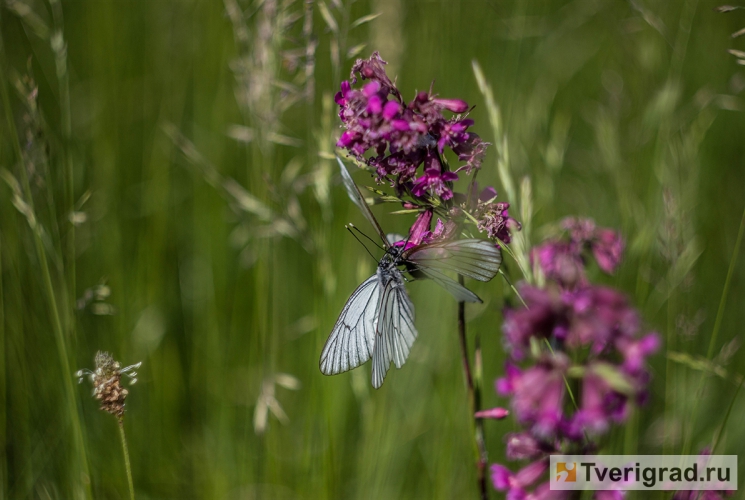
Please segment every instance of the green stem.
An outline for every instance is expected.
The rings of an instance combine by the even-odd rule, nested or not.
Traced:
[[[744,382],[745,382],[745,377],[741,377],[741,380],[735,393],[733,396],[718,434],[712,446],[711,450],[711,454],[714,455],[725,429],[733,407],[735,402]]]
[[[3,283],[2,274],[3,270],[2,265],[2,246],[3,242],[0,237],[0,399],[3,403],[0,407],[0,446],[5,450],[9,449],[8,447],[6,430],[7,414],[7,409],[6,405],[7,397],[6,372],[5,357],[6,359],[5,347],[6,343],[5,334],[5,311]],[[7,492],[7,486],[8,480],[7,473],[8,469],[7,464],[7,454],[4,452],[0,458],[0,491]]]
[[[465,311],[465,302],[458,302],[458,329],[462,358],[463,367],[465,376],[470,406],[471,418],[474,424],[474,438],[476,451],[477,477],[480,496],[481,500],[488,500],[488,489],[486,477],[486,469],[488,462],[486,447],[484,436],[483,420],[475,418],[475,414],[480,408],[480,384],[475,384],[469,360],[467,345]],[[462,275],[458,275],[459,282],[462,286],[464,282]],[[478,358],[477,352],[477,364],[480,364]],[[476,370],[480,369],[479,365]]]
[[[118,421],[118,425],[122,446],[127,477],[128,482],[128,486],[131,500],[135,499],[133,482],[130,462],[128,448],[123,423],[123,419],[120,418]]]
[[[526,269],[521,265],[520,261],[517,257],[517,256],[507,244],[501,244],[500,247],[504,250],[513,258],[524,277],[528,278],[528,274]]]
[[[64,143],[63,155],[64,159],[65,175],[64,211],[66,216],[63,223],[67,226],[66,243],[67,258],[66,263],[69,301],[73,304],[76,296],[75,227],[72,218],[75,209],[74,188],[74,168],[71,151],[72,132],[69,84],[69,75],[67,63],[67,48],[63,33],[64,25],[62,7],[59,0],[50,0],[55,27],[55,31],[52,36],[51,47],[55,55],[55,61],[59,95],[61,121]],[[75,331],[71,323],[70,330],[74,336]]]
[[[670,454],[670,447],[672,443],[672,424],[672,418],[674,414],[674,387],[672,382],[674,379],[672,362],[669,357],[666,357],[665,368],[665,391],[664,416],[666,424],[663,439],[663,454],[667,455]],[[674,311],[674,290],[670,289],[667,301],[667,323],[666,346],[668,350],[675,350],[674,323],[673,319]]]
[[[526,309],[530,309],[529,308],[527,304],[519,292],[504,272],[502,268],[500,267],[498,271],[499,273],[508,284],[513,291]]]
[[[569,396],[572,403],[574,407],[575,411],[579,411],[579,407],[576,399],[573,393],[571,386],[566,377],[566,375],[562,375],[563,380]],[[555,352],[552,347],[548,339],[545,337],[544,341],[550,352],[555,357]],[[583,432],[586,442],[589,443],[591,442],[586,430],[583,426]]]

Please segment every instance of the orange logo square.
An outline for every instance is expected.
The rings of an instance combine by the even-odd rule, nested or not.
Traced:
[[[570,468],[566,462],[557,462],[556,479],[557,482],[576,482],[576,463],[572,462]]]

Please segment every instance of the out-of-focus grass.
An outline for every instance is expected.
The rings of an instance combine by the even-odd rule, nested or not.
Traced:
[[[308,3],[163,1],[146,2],[6,0],[0,9],[3,48],[2,81],[9,98],[2,103],[0,214],[0,421],[2,498],[125,498],[128,491],[114,419],[98,411],[86,388],[68,385],[76,369],[91,366],[96,349],[110,350],[125,364],[143,361],[139,383],[131,389],[126,420],[137,498],[459,498],[476,492],[470,426],[455,329],[456,303],[426,282],[411,284],[420,336],[404,369],[391,373],[381,391],[370,389],[368,368],[327,379],[317,369],[319,352],[349,292],[373,270],[373,262],[342,227],[349,220],[367,227],[337,183],[330,157],[338,130],[332,96],[352,65],[346,54],[381,49],[407,98],[435,81],[436,92],[474,104],[475,131],[494,143],[489,109],[473,75],[472,61],[477,60],[501,110],[507,160],[493,147],[478,178],[506,195],[496,165],[501,157],[515,184],[514,212],[531,218],[531,243],[539,241],[547,225],[569,214],[589,215],[603,225],[620,227],[629,242],[626,262],[616,278],[599,278],[624,289],[665,339],[668,352],[656,357],[650,404],[608,439],[606,452],[679,452],[689,441],[692,453],[713,442],[735,391],[745,356],[732,342],[742,338],[743,262],[735,266],[712,361],[705,360],[743,208],[743,72],[726,49],[739,47],[728,35],[745,25],[743,12],[715,13],[710,2],[577,0],[561,1]],[[483,348],[486,406],[502,404],[488,385],[501,371],[500,308],[514,296],[502,280],[472,285],[487,303],[469,310],[469,337],[479,334]],[[717,452],[742,454],[744,402],[736,400]],[[486,426],[491,461],[503,460],[502,435],[514,427],[510,419]],[[404,232],[410,220],[375,209],[385,229]],[[520,196],[530,179],[532,210]],[[518,266],[508,260],[507,274],[519,280]],[[355,20],[374,13],[382,16],[355,27]]]

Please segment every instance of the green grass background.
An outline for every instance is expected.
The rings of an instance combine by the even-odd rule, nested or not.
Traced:
[[[745,262],[735,262],[727,297],[721,302],[745,203],[744,72],[728,49],[745,49],[731,34],[745,25],[745,11],[717,13],[711,0],[559,0],[293,2],[53,0],[7,0],[0,5],[3,98],[0,131],[0,279],[0,498],[128,498],[127,484],[114,417],[98,411],[87,383],[77,386],[74,371],[91,367],[96,350],[108,350],[125,365],[143,361],[138,383],[130,389],[125,420],[137,498],[315,499],[320,498],[468,498],[476,495],[472,430],[456,332],[456,302],[427,282],[411,284],[420,336],[404,369],[392,371],[380,391],[370,388],[368,367],[326,378],[318,370],[319,352],[348,295],[375,265],[343,227],[349,220],[370,231],[343,191],[329,155],[339,130],[331,97],[352,65],[345,53],[363,42],[362,57],[380,49],[405,96],[428,89],[475,104],[473,130],[495,143],[486,105],[472,72],[472,60],[478,60],[499,104],[509,148],[509,170],[517,183],[529,178],[533,196],[509,200],[533,243],[541,241],[543,228],[567,215],[583,215],[622,231],[628,242],[627,259],[616,277],[592,276],[626,291],[667,345],[652,361],[651,403],[604,442],[605,452],[695,453],[715,440],[735,394],[745,352],[726,353],[744,333]],[[473,286],[486,304],[468,309],[470,343],[479,336],[483,352],[484,406],[504,405],[491,388],[503,368],[500,308],[514,297],[500,278]],[[716,452],[744,455],[745,400],[735,400]],[[504,461],[503,434],[516,427],[509,419],[485,424],[490,461]],[[318,42],[308,75],[282,63],[288,50],[304,50]],[[257,404],[272,395],[287,417],[283,423],[270,411],[264,432],[256,432]],[[388,214],[385,207],[375,209],[385,230],[404,232],[412,220]],[[502,191],[493,147],[478,178]],[[111,292],[78,309],[75,301],[103,282]],[[28,74],[39,88],[36,112],[28,100]],[[230,136],[236,125],[253,130],[249,143]],[[352,29],[353,21],[372,12],[382,16]],[[508,258],[507,273],[518,282],[518,268]],[[683,353],[684,363],[669,361],[668,351]],[[294,26],[279,26],[296,12],[301,16]],[[311,13],[312,26],[303,33],[303,14]],[[81,222],[73,227],[68,217],[74,207]],[[284,373],[300,384],[288,390]],[[703,375],[715,364],[720,375]]]

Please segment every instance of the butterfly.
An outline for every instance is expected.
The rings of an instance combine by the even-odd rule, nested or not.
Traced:
[[[392,361],[398,369],[402,367],[418,334],[414,322],[414,307],[406,291],[404,275],[400,267],[413,275],[422,275],[433,280],[453,295],[460,302],[482,302],[478,296],[445,273],[452,272],[481,281],[489,281],[497,274],[502,260],[500,248],[490,241],[475,239],[443,240],[420,244],[408,248],[401,237],[384,233],[343,162],[337,157],[344,185],[349,196],[381,238],[385,252],[378,264],[376,272],[355,290],[345,304],[322,351],[319,366],[324,375],[334,375],[356,368],[372,358],[372,384],[376,389],[381,387]]]

